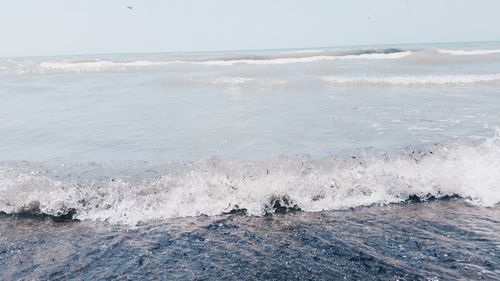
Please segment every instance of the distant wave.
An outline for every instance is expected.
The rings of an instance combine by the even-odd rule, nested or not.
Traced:
[[[293,55],[281,57],[268,57],[238,58],[234,59],[230,58],[223,58],[214,60],[196,61],[179,60],[163,61],[159,61],[139,60],[127,62],[116,62],[108,60],[80,61],[55,61],[41,62],[39,65],[41,69],[77,72],[121,71],[135,68],[163,66],[180,64],[195,65],[222,66],[228,66],[245,64],[260,65],[273,65],[297,63],[305,63],[335,60],[366,60],[397,59],[410,55],[411,51],[379,52],[370,51],[365,53],[341,55],[312,55],[308,53],[294,56]]]
[[[480,55],[499,54],[500,54],[500,49],[494,49],[486,50],[488,49],[482,50],[469,50],[449,49],[439,49],[438,52],[443,54],[456,55],[462,55],[467,56]]]
[[[303,49],[301,50],[297,50],[283,51],[279,53],[282,54],[300,54],[317,53],[321,53],[326,52],[326,50],[320,49]]]
[[[243,65],[253,65],[257,66],[299,64],[342,61],[346,62],[351,61],[391,60],[396,60],[408,57],[412,59],[404,62],[410,64],[417,62],[431,62],[438,58],[448,61],[457,59],[461,56],[472,56],[500,54],[500,49],[484,49],[472,50],[450,49],[417,49],[382,48],[378,49],[362,49],[358,50],[338,49],[320,49],[258,52],[226,53],[214,53],[190,55],[154,55],[150,57],[142,56],[120,56],[104,59],[60,58],[24,59],[4,60],[0,61],[0,72],[14,74],[48,74],[55,73],[122,72],[147,70],[160,67],[194,66],[214,66],[227,67]],[[438,63],[443,63],[443,60],[438,60]]]
[[[359,77],[347,77],[335,76],[323,77],[324,81],[335,84],[369,84],[392,85],[401,85],[405,86],[418,85],[434,85],[457,84],[471,84],[475,83],[499,81],[500,79],[500,73],[495,74],[471,75],[442,75],[420,76],[377,76],[369,77],[371,76]]]
[[[348,156],[333,156],[329,158],[315,160],[305,156],[280,157],[261,162],[217,160],[167,164],[163,171],[145,170],[150,176],[146,178],[136,178],[129,176],[91,176],[93,166],[95,174],[104,170],[98,165],[87,167],[82,165],[74,167],[78,173],[67,173],[59,166],[53,169],[37,164],[25,168],[10,164],[0,164],[0,212],[11,214],[31,212],[54,216],[73,216],[77,219],[103,221],[113,223],[134,225],[142,221],[179,217],[220,214],[236,210],[243,210],[252,215],[262,215],[272,210],[278,200],[280,206],[310,211],[335,210],[375,204],[385,204],[403,202],[414,195],[424,198],[434,197],[459,196],[474,204],[493,206],[500,203],[500,135],[474,145],[456,144],[433,146],[423,150],[406,150],[397,154],[370,153]]]
[[[70,62],[72,61],[52,62],[41,62],[39,66],[43,69],[48,69],[68,71],[83,72],[101,71],[122,70],[133,67],[133,68],[144,67],[159,66],[172,64],[179,63],[183,63],[180,61],[156,61],[140,60],[128,62],[116,62],[105,60],[98,60],[94,61],[78,61]]]
[[[213,65],[218,65],[222,66],[227,65],[250,64],[259,65],[277,65],[281,64],[302,63],[337,60],[365,60],[398,59],[413,54],[409,51],[401,51],[403,52],[385,53],[370,53],[351,55],[321,55],[301,57],[288,57],[280,58],[258,59],[250,59],[228,60],[216,60],[201,62],[198,64]]]

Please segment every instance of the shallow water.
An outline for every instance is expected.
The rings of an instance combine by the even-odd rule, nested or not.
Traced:
[[[452,45],[415,45],[210,53],[144,54],[2,59],[0,73],[0,212],[15,213],[30,209],[51,215],[74,212],[76,218],[133,224],[151,219],[220,214],[235,208],[243,208],[253,215],[262,215],[273,197],[285,198],[305,211],[333,210],[365,205],[402,202],[412,195],[427,196],[459,195],[481,206],[492,206],[500,201],[498,189],[500,162],[500,55],[498,42]]]
[[[6,59],[0,60],[0,98],[0,154],[1,160],[20,160],[62,163],[73,162],[198,160],[213,157],[236,159],[265,159],[279,155],[308,154],[319,157],[370,147],[391,151],[409,145],[418,145],[464,138],[491,136],[499,125],[500,53],[473,55],[454,55],[438,52],[442,49],[500,49],[499,43],[478,45],[450,46],[428,45],[424,46],[362,47],[351,49],[327,49],[314,52],[292,50],[230,53],[124,55]]]

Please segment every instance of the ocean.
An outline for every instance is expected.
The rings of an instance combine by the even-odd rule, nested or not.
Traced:
[[[203,280],[500,280],[500,42],[432,44],[188,53],[114,54],[48,57],[0,58],[0,280],[136,280],[140,279]]]

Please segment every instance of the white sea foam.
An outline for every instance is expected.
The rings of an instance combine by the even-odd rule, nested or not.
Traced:
[[[423,127],[411,126],[413,127],[409,127],[408,130],[426,131],[444,131],[444,129],[442,128],[435,128],[427,127]]]
[[[214,79],[213,80],[212,78],[211,83],[218,86],[238,86],[251,82],[255,81],[255,79],[254,78],[242,77],[219,77]]]
[[[420,152],[410,151],[391,156],[380,153],[369,153],[351,157],[335,157],[319,160],[313,160],[307,157],[282,157],[264,162],[253,162],[213,160],[189,163],[171,163],[165,173],[158,173],[156,177],[138,180],[126,176],[106,180],[99,177],[75,180],[66,180],[48,175],[46,168],[25,172],[6,164],[0,165],[0,211],[14,213],[35,207],[45,214],[60,215],[71,209],[75,210],[77,219],[103,221],[113,223],[134,225],[141,221],[201,215],[216,215],[237,208],[244,208],[252,215],[261,215],[268,211],[272,198],[288,198],[289,202],[306,211],[334,210],[373,204],[384,204],[402,202],[412,195],[424,196],[429,195],[440,196],[458,194],[474,204],[485,206],[494,206],[500,202],[500,136],[495,136],[478,145],[447,145]]]
[[[467,56],[480,55],[499,54],[500,54],[500,49],[496,49],[474,50],[470,50],[450,49],[439,49],[438,52],[443,54],[456,55],[463,55]]]
[[[307,63],[323,61],[340,60],[366,60],[397,59],[402,58],[412,54],[412,52],[408,51],[401,51],[403,52],[385,53],[375,53],[352,55],[343,55],[336,56],[328,55],[324,55],[301,57],[297,57],[262,59],[252,59],[230,60],[215,60],[211,61],[199,62],[199,64],[212,65],[217,65],[222,66],[243,64],[266,65],[275,65],[297,63]]]
[[[500,72],[495,74],[462,75],[441,75],[419,76],[375,76],[349,77],[333,76],[323,77],[323,80],[335,84],[369,84],[404,85],[408,86],[413,85],[427,85],[425,84],[434,85],[457,84],[471,84],[475,83],[499,81],[500,79]]]
[[[320,53],[325,52],[325,50],[319,49],[306,49],[302,50],[286,51],[284,51],[279,53],[284,54],[298,54],[305,53],[303,54],[314,53]]]
[[[248,89],[257,90],[277,88],[281,87],[289,82],[287,80],[275,79],[264,78],[242,77],[217,77],[197,81],[198,83],[202,83],[212,85],[224,89],[233,90]]]
[[[98,60],[94,61],[77,61],[73,62],[69,61],[53,62],[41,62],[39,66],[43,69],[49,69],[66,71],[83,72],[93,72],[117,70],[125,70],[128,68],[134,68],[145,67],[160,66],[172,64],[179,63],[179,61],[154,61],[140,60],[128,62],[116,62],[105,60]]]
[[[358,59],[359,60],[382,59],[398,59],[410,55],[411,51],[401,51],[403,52],[385,53],[375,53],[354,55],[334,56],[321,55],[315,56],[274,58],[260,59],[237,59],[197,61],[184,61],[180,60],[160,61],[139,60],[126,62],[116,62],[108,60],[80,61],[51,61],[41,62],[39,65],[41,69],[56,70],[70,72],[89,72],[112,71],[125,71],[123,70],[145,67],[152,67],[181,64],[196,65],[221,66],[227,66],[244,64],[263,65],[274,65],[296,63],[306,63],[322,61]]]

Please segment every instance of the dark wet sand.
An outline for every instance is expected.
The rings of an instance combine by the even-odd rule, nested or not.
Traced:
[[[0,215],[0,280],[52,280],[163,279],[186,280],[397,280],[500,280],[500,206],[493,208],[473,207],[459,200],[442,201],[357,208],[353,210],[312,213],[297,212],[263,217],[253,217],[237,215],[175,219],[141,225],[134,229],[93,222],[55,222],[50,218],[31,218]]]

